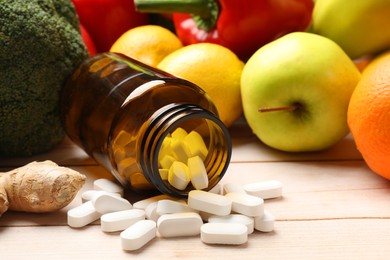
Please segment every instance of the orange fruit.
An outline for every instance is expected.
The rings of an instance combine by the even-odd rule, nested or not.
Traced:
[[[200,87],[211,97],[218,111],[221,120],[228,128],[242,115],[242,106],[240,84],[241,74],[245,63],[239,59],[230,49],[214,43],[197,43],[188,45],[173,52],[165,57],[156,67],[178,77],[185,79],[192,82]]]
[[[353,92],[348,109],[347,119],[350,130],[354,138],[357,147],[370,169],[376,173],[390,180],[390,168],[389,164],[390,160],[390,52],[386,52],[373,59],[364,70],[360,81]]]
[[[179,38],[174,33],[163,27],[158,25],[145,25],[132,28],[127,31],[117,39],[111,47],[109,52],[114,52],[121,53],[146,64],[155,67],[164,57],[183,46]]]

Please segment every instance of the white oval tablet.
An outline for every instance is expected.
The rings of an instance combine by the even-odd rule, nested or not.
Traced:
[[[232,201],[228,198],[224,196],[200,190],[191,190],[188,195],[188,206],[194,209],[221,216],[230,214],[232,205]]]
[[[142,209],[146,209],[148,205],[154,202],[164,199],[174,199],[170,196],[165,194],[160,194],[162,195],[157,195],[152,197],[141,200],[138,201],[133,203],[133,208]]]
[[[263,216],[259,217],[257,217],[254,219],[255,223],[255,229],[262,232],[270,232],[274,230],[274,228],[275,216],[271,213],[269,211],[265,210]]]
[[[229,214],[231,215],[223,216],[218,216],[212,215],[214,216],[209,216],[208,221],[210,223],[240,223],[246,225],[248,230],[247,229],[248,235],[254,232],[254,219],[253,217],[249,217],[241,214]]]
[[[217,244],[234,245],[238,245],[246,243],[248,239],[248,233],[246,225],[239,223],[206,223],[201,226],[201,241],[208,244]]]
[[[281,182],[274,180],[269,180],[271,181],[266,181],[250,183],[246,185],[243,186],[244,190],[249,194],[265,199],[277,198],[282,196],[282,190],[283,186]]]
[[[244,193],[239,193],[234,192],[224,195],[232,201],[232,211],[248,216],[254,217],[257,216],[262,216],[264,211],[264,201],[262,198],[254,196]]]
[[[97,211],[103,214],[111,212],[120,211],[125,210],[132,209],[132,207],[131,203],[127,200],[121,197],[113,195],[109,193],[99,193],[94,196],[93,197],[91,201],[93,205]]]
[[[112,181],[107,179],[101,178],[102,179],[98,179],[93,182],[93,186],[94,190],[101,190],[114,193],[117,193],[123,196],[124,190],[124,188],[118,184]]]
[[[157,206],[156,211],[160,216],[166,214],[178,213],[183,212],[195,212],[197,211],[193,209],[183,202],[171,200],[166,200],[168,199],[164,200],[161,200],[157,202]]]
[[[199,214],[191,212],[185,212],[183,213],[176,213],[163,215],[158,219],[157,223],[157,227],[159,234],[163,237],[175,237],[192,236],[200,234],[200,228],[203,222]]]
[[[101,216],[101,227],[102,231],[107,232],[113,232],[120,231],[124,230],[132,225],[137,222],[141,220],[145,219],[145,211],[138,209],[131,209],[127,210],[108,213]]]
[[[231,192],[242,193],[246,193],[242,186],[236,183],[228,183],[223,185],[223,190],[224,194],[231,193]]]
[[[74,208],[70,209],[67,213],[67,222],[69,226],[76,228],[83,227],[87,225],[100,218],[101,214],[95,209],[91,201],[88,201]]]
[[[154,238],[156,237],[156,223],[151,220],[140,220],[120,233],[122,249],[127,250],[136,250],[142,247]]]

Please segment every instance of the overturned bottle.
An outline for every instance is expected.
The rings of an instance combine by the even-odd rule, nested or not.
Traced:
[[[63,120],[68,136],[94,159],[112,173],[121,184],[139,192],[152,192],[156,190],[162,193],[185,198],[190,190],[196,189],[209,190],[217,184],[226,172],[231,158],[231,140],[228,130],[218,117],[217,111],[212,101],[201,88],[185,80],[177,78],[157,69],[150,67],[123,55],[114,53],[101,53],[86,60],[72,75],[63,89],[61,111]]]

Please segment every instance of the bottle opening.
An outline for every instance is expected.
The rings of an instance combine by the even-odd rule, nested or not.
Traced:
[[[230,161],[231,151],[231,146],[230,137],[228,131],[222,122],[213,114],[196,106],[190,105],[181,105],[175,107],[168,113],[151,125],[151,129],[149,138],[145,139],[145,151],[143,160],[145,178],[156,187],[161,192],[172,195],[182,197],[186,197],[189,191],[196,189],[209,190],[217,184],[221,179],[226,171]]]

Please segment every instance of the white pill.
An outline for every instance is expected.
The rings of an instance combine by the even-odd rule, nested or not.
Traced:
[[[83,203],[88,201],[92,200],[92,198],[98,194],[109,194],[120,197],[121,195],[117,193],[112,193],[104,191],[98,190],[88,190],[84,192],[83,192],[81,196],[82,200]]]
[[[262,216],[264,211],[264,200],[261,198],[244,193],[237,193],[233,192],[225,195],[228,198],[232,201],[232,211],[245,215],[254,217],[257,216]]]
[[[190,177],[189,170],[187,166],[187,165],[182,162],[178,161],[175,161],[169,169],[168,180],[169,183],[174,187],[179,190],[183,190],[186,188],[190,181]]]
[[[175,237],[192,236],[200,234],[200,228],[203,222],[199,214],[192,212],[185,212],[183,213],[176,213],[163,215],[158,219],[157,223],[157,227],[159,234],[163,237]]]
[[[202,211],[221,216],[230,214],[232,206],[232,201],[228,198],[224,196],[200,190],[191,190],[188,195],[188,203],[189,207],[197,210]]]
[[[274,230],[274,227],[275,217],[273,214],[266,210],[264,210],[264,212],[263,216],[257,217],[254,218],[255,229],[262,232],[270,232]]]
[[[140,220],[120,233],[122,249],[131,251],[139,249],[145,245],[154,238],[156,237],[156,223],[151,220]]]
[[[246,193],[242,186],[236,183],[228,183],[223,185],[223,190],[224,194],[231,193],[231,192],[242,193]]]
[[[208,192],[218,194],[222,194],[222,192],[223,188],[221,184],[217,183],[219,184],[217,184],[208,191]]]
[[[206,223],[201,226],[201,241],[207,244],[215,244],[236,245],[240,245],[246,243],[248,239],[248,233],[246,225],[239,223]]]
[[[93,197],[91,201],[93,205],[97,211],[103,214],[111,212],[120,211],[125,210],[132,209],[132,207],[131,203],[127,200],[121,197],[116,196],[108,193],[99,193],[94,196]]]
[[[156,223],[160,216],[157,212],[157,203],[158,203],[157,201],[150,204],[146,207],[145,212],[146,219],[155,221]]]
[[[283,186],[281,182],[274,180],[269,180],[271,181],[266,181],[251,183],[248,184],[243,187],[245,191],[249,194],[260,197],[260,198],[267,199],[276,198],[282,196],[282,190]]]
[[[162,195],[159,195],[148,198],[141,200],[138,201],[133,203],[133,208],[142,209],[146,209],[148,205],[154,202],[164,199],[172,199],[174,198],[170,196],[165,194],[160,194]]]
[[[94,221],[99,219],[101,215],[94,207],[91,201],[88,201],[74,208],[70,209],[67,213],[67,222],[69,226],[76,228],[83,227],[93,222]]]
[[[186,204],[184,202],[171,200],[161,200],[157,202],[156,212],[160,215],[160,216],[166,214],[178,213],[183,212],[195,212],[197,211],[191,208]]]
[[[101,190],[114,193],[117,193],[123,196],[124,188],[118,184],[114,182],[107,179],[101,178],[103,179],[98,179],[93,182],[93,188],[96,190]]]
[[[145,211],[138,209],[129,209],[131,210],[127,210],[114,212],[103,214],[100,219],[101,219],[101,227],[102,231],[107,232],[113,232],[120,231],[124,230],[135,223],[141,220],[145,219]]]
[[[208,177],[203,161],[199,156],[196,156],[188,158],[187,164],[189,169],[190,179],[192,184],[195,189],[204,189],[208,187],[209,180]]]
[[[254,219],[253,217],[249,217],[241,214],[229,214],[231,215],[223,216],[217,216],[213,215],[208,218],[208,222],[211,223],[240,223],[246,225],[248,235],[254,232]]]

